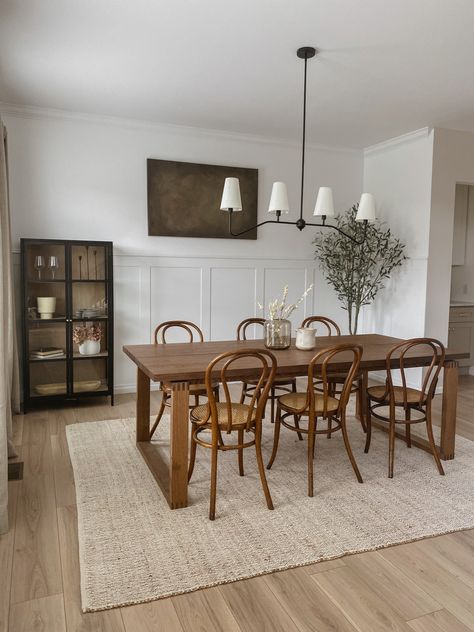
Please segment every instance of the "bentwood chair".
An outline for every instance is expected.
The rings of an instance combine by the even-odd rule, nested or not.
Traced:
[[[270,417],[272,423],[274,422],[275,414],[275,401],[281,392],[296,392],[296,378],[292,377],[277,376],[274,381],[269,396],[271,408]],[[237,340],[247,340],[247,332],[250,327],[257,326],[264,326],[266,320],[262,318],[247,318],[240,322],[237,328]],[[251,398],[255,389],[256,381],[254,380],[242,381],[242,389],[240,403],[244,403],[247,398]],[[300,439],[303,439],[302,435],[299,435]]]
[[[244,449],[255,446],[257,462],[262,486],[268,509],[274,509],[266,478],[261,449],[262,419],[269,394],[275,375],[277,364],[275,356],[268,351],[259,349],[246,349],[238,351],[223,353],[212,360],[205,373],[205,383],[208,402],[192,409],[190,416],[192,424],[190,461],[187,480],[191,479],[194,468],[197,445],[211,449],[211,478],[209,518],[214,521],[216,504],[217,470],[218,452],[237,450],[240,477],[244,475],[243,455]],[[241,366],[243,361],[247,365],[258,366],[259,374],[251,400],[248,404],[231,402],[228,382],[232,380],[232,375],[228,373],[234,368]],[[223,390],[224,401],[218,401],[215,396],[214,381],[213,375],[218,371]]]
[[[351,389],[351,393],[357,393],[359,419],[364,433],[366,432],[366,425],[364,417],[364,413],[366,408],[365,398],[366,394],[367,376],[365,372],[359,370],[356,374]],[[311,316],[304,319],[300,328],[311,327],[315,324],[323,326],[322,336],[341,336],[341,330],[337,323],[328,317],[320,316]],[[330,390],[331,395],[340,393],[345,380],[346,375],[336,372],[329,376]],[[328,429],[327,438],[331,438],[331,422],[328,420]],[[315,389],[321,391],[320,387],[316,382]]]
[[[442,343],[435,339],[427,338],[415,338],[397,344],[390,349],[386,357],[386,369],[387,375],[385,385],[373,386],[367,389],[367,431],[365,453],[369,451],[371,440],[372,417],[389,424],[389,450],[388,477],[393,479],[395,443],[395,428],[397,424],[405,425],[405,440],[407,447],[411,448],[411,425],[425,422],[430,447],[440,475],[445,475],[434,440],[432,426],[432,401],[435,393],[439,375],[445,359],[445,349]],[[431,362],[425,373],[420,390],[407,386],[406,371],[409,365],[410,352],[416,349],[428,353],[431,357]],[[400,380],[401,385],[394,385],[393,371]],[[381,412],[382,408],[388,409],[388,415]]]
[[[300,432],[308,435],[307,459],[308,463],[308,496],[313,497],[313,464],[316,434],[327,434],[327,429],[318,430],[317,426],[318,418],[331,422],[331,432],[338,430],[342,431],[345,448],[358,481],[362,483],[363,481],[352,451],[346,427],[346,408],[350,396],[352,384],[359,368],[363,349],[359,345],[341,344],[323,349],[316,354],[309,363],[307,388],[306,392],[300,392],[283,395],[279,397],[275,422],[273,448],[270,460],[266,469],[271,468],[277,455],[281,425],[295,432]],[[347,362],[348,355],[351,360],[351,365],[345,376],[345,380],[340,393],[337,397],[333,392],[331,378],[333,371],[330,364],[343,360]],[[296,414],[300,423],[292,424],[288,419]],[[308,417],[308,422],[306,428],[301,425],[301,417]],[[315,391],[315,382],[322,391]]]
[[[166,321],[158,325],[154,331],[153,338],[155,344],[167,344],[166,338],[167,332],[174,329],[184,331],[189,343],[204,342],[203,334],[200,328],[192,322],[186,321],[173,320],[171,321]],[[162,393],[161,405],[150,433],[150,438],[153,436],[159,424],[166,407],[170,407],[171,389],[171,385],[165,382],[160,384],[160,389]],[[194,404],[190,408],[199,405],[199,398],[206,395],[206,386],[202,383],[188,385],[190,396],[194,396]],[[213,382],[213,388],[218,399],[219,386],[219,382]]]

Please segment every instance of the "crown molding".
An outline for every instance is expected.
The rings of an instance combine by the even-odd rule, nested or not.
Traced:
[[[364,148],[363,153],[364,157],[376,153],[382,152],[397,146],[403,144],[428,136],[431,132],[433,128],[429,127],[425,127],[413,131]]]
[[[7,115],[12,117],[36,120],[49,120],[66,121],[119,127],[124,129],[151,130],[181,135],[189,135],[218,138],[243,142],[252,142],[276,146],[300,148],[302,143],[290,139],[262,136],[239,132],[164,123],[154,121],[70,111],[58,109],[13,104],[0,101],[0,115]],[[309,149],[362,156],[362,149],[327,145],[315,143],[306,143]]]

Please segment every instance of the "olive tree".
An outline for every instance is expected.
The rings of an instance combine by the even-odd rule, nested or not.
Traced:
[[[378,292],[383,288],[392,271],[403,264],[407,258],[404,253],[405,246],[398,238],[394,237],[390,229],[378,220],[366,227],[366,240],[360,245],[337,231],[320,232],[313,241],[316,247],[315,254],[326,280],[333,287],[342,306],[348,313],[349,330],[352,335],[357,333],[360,311],[363,306],[372,303]],[[351,209],[336,218],[336,226],[359,242],[364,239],[364,224],[356,221],[358,205],[354,205]]]

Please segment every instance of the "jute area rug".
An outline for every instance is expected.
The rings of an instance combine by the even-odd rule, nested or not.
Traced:
[[[238,476],[237,453],[219,454],[217,512],[215,522],[208,521],[210,450],[198,447],[196,467],[189,489],[190,507],[171,511],[135,446],[133,419],[81,423],[67,427],[67,436],[74,472],[77,497],[82,603],[83,611],[93,611],[148,601],[271,572],[454,531],[474,527],[474,447],[471,441],[457,437],[456,460],[443,463],[447,476],[439,476],[431,456],[416,448],[409,449],[400,441],[396,442],[395,478],[387,479],[387,435],[375,430],[369,455],[363,454],[364,436],[357,420],[350,419],[351,442],[365,483],[359,485],[352,471],[339,432],[330,441],[319,435],[316,445],[315,470],[315,497],[306,496],[306,445],[289,431],[282,428],[279,452],[268,479],[275,510],[267,510],[260,485],[253,449],[244,451],[245,477]],[[268,460],[272,442],[273,425],[264,422],[264,459]],[[166,452],[169,433],[168,418],[163,417],[157,439]]]

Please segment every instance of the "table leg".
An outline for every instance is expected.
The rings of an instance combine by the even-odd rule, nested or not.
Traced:
[[[136,412],[136,442],[150,441],[150,379],[139,367],[137,370],[137,389]]]
[[[170,497],[169,501],[172,508],[187,507],[188,467],[189,408],[189,384],[186,382],[176,382],[172,384],[171,401],[170,430],[170,463],[169,476],[170,484],[169,495]]]
[[[458,384],[458,361],[447,361],[444,365],[441,430],[440,451],[441,460],[450,460],[454,458],[455,450],[456,417]]]

